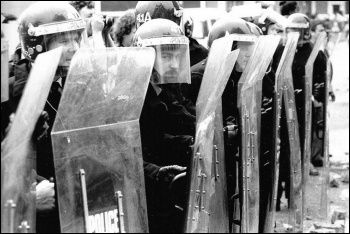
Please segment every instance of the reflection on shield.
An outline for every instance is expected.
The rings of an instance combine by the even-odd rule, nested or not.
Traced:
[[[238,51],[231,52],[233,39],[226,37],[216,40],[213,44],[209,55],[207,64],[196,105],[197,124],[196,129],[196,141],[194,147],[194,154],[190,169],[190,184],[189,201],[186,212],[185,232],[195,233],[198,232],[228,232],[229,225],[228,214],[228,208],[224,154],[222,112],[221,97],[235,63],[238,55]]]
[[[312,126],[312,97],[313,73],[314,63],[319,52],[326,39],[326,33],[322,32],[319,36],[315,45],[309,57],[305,67],[304,93],[304,97],[302,109],[303,117],[301,120],[301,131],[303,136],[300,136],[301,140],[302,148],[302,178],[304,185],[306,185],[308,180],[310,167],[311,148]],[[306,187],[307,186],[303,186],[303,211],[302,209],[303,214],[302,216],[304,221],[306,218]]]
[[[242,207],[241,232],[259,232],[259,218],[264,221],[265,217],[259,217],[267,215],[266,208],[271,212],[267,204],[272,202],[265,196],[261,196],[267,194],[260,194],[260,177],[269,176],[260,172],[260,163],[261,157],[260,153],[261,119],[262,87],[262,81],[274,54],[280,40],[279,36],[260,36],[257,41],[253,52],[247,65],[249,69],[245,69],[240,80],[243,81],[242,88],[240,95],[240,120],[241,124],[242,158],[241,164],[242,168],[242,189],[241,193],[242,199]],[[264,213],[260,213],[260,206],[264,207]],[[272,192],[264,189],[264,192],[271,194]],[[270,138],[273,136],[265,136]],[[262,186],[267,186],[263,184]]]
[[[139,119],[141,112],[155,58],[154,48],[109,48],[107,49],[81,49],[75,55],[72,61],[52,133],[55,166],[61,227],[61,232],[148,232],[148,227],[141,143],[140,136]]]
[[[36,173],[36,154],[33,139],[33,134],[36,123],[44,108],[45,103],[48,96],[61,55],[62,49],[60,48],[41,54],[37,57],[29,76],[27,83],[10,130],[3,143],[1,154],[1,232],[36,232],[36,200],[35,193]]]
[[[8,50],[9,48],[9,44],[7,40],[2,38],[1,41],[1,103],[7,101],[9,98],[9,54]]]

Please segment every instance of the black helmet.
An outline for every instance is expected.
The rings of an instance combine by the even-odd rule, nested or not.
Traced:
[[[300,32],[300,40],[307,41],[309,40],[311,36],[310,27],[310,19],[305,15],[301,13],[294,13],[288,17],[288,23],[286,29],[286,30],[291,29],[292,29],[296,30]]]
[[[190,83],[190,72],[189,49],[189,41],[187,37],[185,37],[180,27],[175,23],[166,19],[155,19],[144,23],[144,24],[139,27],[134,36],[133,43],[134,47],[153,47],[156,51],[156,59],[154,68],[157,72],[157,77],[152,76],[151,82],[158,84],[171,83]],[[176,63],[176,68],[172,69],[172,71],[168,72],[170,64],[173,64]]]
[[[210,31],[208,38],[208,47],[210,48],[214,40],[218,39],[225,36],[227,32],[230,34],[250,34],[255,35],[252,31],[251,27],[247,22],[240,18],[236,17],[230,15],[230,16],[225,17],[220,19],[215,22]]]
[[[36,2],[24,11],[19,18],[19,26],[18,30],[23,54],[29,61],[33,62],[39,53],[47,51],[45,43],[45,36],[48,36],[59,33],[73,31],[77,31],[81,32],[85,30],[85,21],[81,19],[76,9],[66,2]]]
[[[136,28],[140,27],[142,24],[150,20],[160,18],[167,19],[172,21],[179,25],[181,24],[181,20],[183,12],[182,8],[177,1],[139,1],[136,6],[135,10],[136,24]]]

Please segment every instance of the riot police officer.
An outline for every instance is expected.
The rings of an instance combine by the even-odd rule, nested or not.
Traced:
[[[226,165],[228,188],[228,194],[229,200],[234,194],[234,189],[236,185],[236,169],[234,156],[238,154],[240,142],[239,131],[239,113],[237,105],[238,91],[238,84],[252,52],[254,45],[252,42],[233,41],[232,50],[237,49],[241,49],[235,66],[230,76],[222,97],[223,115],[224,126],[227,132],[227,138],[225,143]],[[264,136],[268,135],[272,136],[272,111],[273,101],[272,101],[274,85],[274,71],[270,69],[266,72],[263,82],[262,125],[265,128],[261,130],[262,134],[262,141],[261,154],[266,159],[261,161],[261,165],[270,160],[271,147],[272,141],[268,141]],[[240,34],[260,36],[262,34],[260,29],[237,17],[230,16],[218,20],[213,26],[209,34],[208,47],[210,48],[214,40],[224,37],[227,34]],[[191,68],[191,85],[189,86],[188,97],[195,103],[206,65],[206,59]],[[231,209],[230,217],[232,217],[233,207],[234,200],[230,200]]]
[[[288,17],[288,24],[285,30],[285,35],[289,32],[299,32],[300,34],[297,47],[297,51],[294,57],[292,68],[293,84],[295,92],[295,96],[298,119],[301,150],[304,146],[305,130],[305,124],[303,120],[303,103],[305,102],[303,93],[305,72],[305,66],[314,46],[310,42],[311,35],[310,28],[310,20],[306,15],[299,13],[294,13]],[[288,140],[288,133],[284,122],[282,119],[281,128],[281,139],[280,176],[278,189],[277,210],[280,210],[280,199],[282,195],[282,187],[281,185],[282,181],[286,181],[285,190],[286,197],[289,199],[289,168],[288,164],[289,160]],[[314,63],[313,76],[313,88],[312,93],[315,99],[320,102],[323,102],[323,90],[327,65],[326,66],[327,61],[323,53],[319,53]],[[279,60],[283,52],[283,48],[282,44],[277,50],[274,58],[273,67],[275,69],[277,68]]]
[[[167,19],[175,23],[180,26],[181,30],[184,31],[183,26],[183,8],[179,5],[178,1],[139,1],[135,8],[136,24],[136,28],[140,27],[144,23],[153,19],[159,19],[157,18]],[[192,115],[195,115],[195,108],[194,104],[183,95],[183,91],[180,86],[180,84],[173,84],[168,86],[171,91],[176,97],[180,104],[184,106]]]
[[[19,61],[16,67],[13,99],[11,101],[12,110],[15,111],[19,102],[31,68],[34,61],[39,54],[63,46],[62,54],[49,95],[44,109],[46,113],[39,121],[39,126],[45,126],[45,121],[48,125],[46,136],[42,137],[37,140],[37,173],[46,179],[55,178],[53,162],[51,138],[50,134],[59,103],[62,90],[70,63],[73,56],[86,38],[85,23],[80,17],[78,13],[72,6],[67,3],[57,3],[37,2],[32,5],[21,14],[19,21],[19,34],[21,43],[22,53],[26,59]],[[56,199],[55,209],[51,209],[37,213],[37,232],[60,232],[57,199]],[[44,64],[37,64],[45,69]]]
[[[193,142],[196,118],[179,102],[176,95],[174,95],[171,85],[188,82],[190,78],[188,40],[183,34],[179,26],[170,20],[162,19],[156,19],[145,23],[136,31],[134,38],[134,46],[144,47],[146,46],[155,48],[156,54],[156,59],[142,112],[140,117],[141,139],[143,151],[144,167],[149,223],[151,233],[158,230],[167,231],[180,227],[169,221],[175,221],[172,215],[174,212],[174,206],[170,201],[169,187],[171,180],[178,174],[184,172],[189,162],[191,155],[191,151],[190,146]]]

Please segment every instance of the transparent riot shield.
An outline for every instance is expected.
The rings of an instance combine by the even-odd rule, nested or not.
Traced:
[[[292,40],[292,44],[289,49],[286,46],[285,50],[290,49],[287,55],[289,58],[287,62],[287,66],[280,74],[281,78],[279,80],[283,89],[282,93],[282,97],[284,105],[288,131],[288,135],[290,163],[290,184],[289,207],[289,225],[291,225],[293,231],[300,231],[303,225],[302,212],[302,188],[303,184],[302,177],[302,166],[300,142],[299,131],[299,127],[296,109],[292,72],[292,63],[296,49],[297,44],[293,44],[299,37],[299,33],[288,33],[287,40]]]
[[[9,45],[8,41],[5,39],[1,39],[1,103],[7,101],[9,98],[9,61],[9,55],[8,51]]]
[[[247,74],[250,70],[252,66],[252,59],[249,58],[249,59],[246,66],[243,71],[242,75],[238,83],[237,100],[237,107],[240,107],[241,103],[241,98],[240,94],[242,90],[243,85],[248,76],[247,76],[246,72]],[[234,41],[239,42],[245,42],[254,46],[252,52],[255,52],[256,48],[256,43],[258,39],[258,37],[254,35],[235,34],[231,34],[230,37],[232,37]]]
[[[262,92],[262,81],[274,54],[280,40],[280,36],[271,36],[260,36],[256,44],[253,54],[252,54],[248,63],[248,69],[243,72],[241,79],[243,83],[242,89],[240,94],[241,98],[240,111],[241,124],[242,160],[242,179],[243,183],[242,190],[243,200],[242,209],[241,232],[259,232],[259,211],[261,203],[265,206],[267,202],[260,200],[260,175],[260,163],[259,165],[260,157],[261,114]],[[265,136],[269,137],[273,136]]]
[[[62,49],[60,48],[41,54],[37,57],[31,71],[14,119],[7,136],[2,143],[1,156],[1,232],[35,232],[36,230],[36,169],[36,152],[33,140],[33,134],[36,123],[44,108],[45,104],[61,55]]]
[[[231,52],[232,41],[228,36],[215,41],[210,52],[196,106],[197,114],[196,139],[194,147],[194,154],[190,169],[190,179],[188,204],[186,210],[186,219],[184,228],[184,232],[194,233],[199,232],[229,232],[228,204],[227,197],[223,134],[222,112],[221,97],[233,68],[238,55],[238,51]]]
[[[61,227],[61,232],[87,232],[92,233],[103,232],[119,233],[128,232],[148,232],[148,226],[144,179],[142,151],[141,145],[139,119],[147,90],[155,58],[154,48],[108,48],[106,49],[80,49],[73,58],[52,132],[52,137]]]
[[[323,155],[323,161],[324,169],[322,172],[321,197],[320,202],[320,210],[319,215],[320,213],[321,218],[327,218],[329,207],[328,192],[330,176],[329,153],[329,120],[330,116],[329,109],[328,104],[329,106],[329,96],[331,77],[331,61],[333,54],[335,48],[339,42],[341,37],[341,33],[340,33],[333,39],[334,43],[329,54],[330,54],[327,63],[327,74],[325,84],[325,88],[324,95],[325,93],[324,101],[325,99],[323,110],[324,111],[323,116],[324,120],[323,129],[322,147]]]
[[[283,81],[284,77],[289,76],[291,77],[291,70],[293,62],[298,39],[300,33],[290,33],[285,45],[283,53],[278,66],[276,73],[274,101],[274,105],[273,138],[273,149],[272,155],[273,159],[272,172],[272,181],[273,185],[272,186],[273,190],[271,196],[271,204],[269,204],[270,208],[270,215],[267,215],[264,228],[264,232],[272,232],[275,218],[275,212],[273,212],[276,208],[277,195],[280,161],[280,145],[281,141],[280,132],[282,114],[281,112],[283,104],[283,98],[284,90]]]
[[[300,136],[303,142],[302,157],[302,176],[304,185],[307,185],[308,177],[309,177],[311,150],[312,126],[312,99],[313,73],[314,63],[319,52],[326,39],[326,33],[324,32],[319,35],[319,36],[309,57],[305,67],[305,71],[304,90],[303,89],[304,97],[304,102],[302,113],[303,111],[303,119],[301,119],[302,123],[300,123],[302,126],[302,134],[305,136]],[[303,204],[306,204],[306,186],[303,186]],[[303,219],[306,220],[306,205],[304,205],[302,210],[303,214]]]

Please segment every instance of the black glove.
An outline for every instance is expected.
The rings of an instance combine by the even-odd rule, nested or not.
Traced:
[[[49,116],[47,112],[45,111],[43,111],[40,116],[35,127],[33,135],[34,139],[35,139],[38,141],[40,141],[42,138],[47,136],[47,131],[49,127],[48,123],[47,123],[49,120]]]
[[[182,167],[177,165],[173,165],[171,166],[165,166],[160,168],[156,176],[156,180],[162,182],[171,182],[175,176],[181,173],[186,171],[186,167]]]

